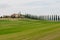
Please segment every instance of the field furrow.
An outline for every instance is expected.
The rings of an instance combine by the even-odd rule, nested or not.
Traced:
[[[20,20],[11,21],[13,20],[0,20],[0,40],[60,40],[60,22],[52,22],[48,21],[34,20],[26,20],[28,19],[24,20],[18,19]]]

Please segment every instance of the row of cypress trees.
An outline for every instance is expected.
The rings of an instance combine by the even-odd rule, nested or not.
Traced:
[[[60,15],[46,15],[40,16],[42,15],[38,16],[29,14],[26,14],[25,17],[26,18],[39,20],[47,20],[58,21],[60,20]]]

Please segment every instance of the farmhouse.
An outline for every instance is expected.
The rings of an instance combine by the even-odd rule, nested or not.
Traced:
[[[21,14],[17,14],[15,13],[11,15],[11,18],[22,18],[25,17]]]

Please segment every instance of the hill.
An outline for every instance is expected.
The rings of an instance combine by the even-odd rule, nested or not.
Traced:
[[[0,40],[60,40],[60,22],[55,22],[49,21],[39,20],[25,19],[18,19],[14,20],[16,19],[10,20],[6,20],[8,19],[4,20],[0,20]]]

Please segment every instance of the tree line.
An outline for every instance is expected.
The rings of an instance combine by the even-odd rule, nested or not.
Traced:
[[[1,16],[0,18],[26,18],[38,20],[55,20],[53,21],[58,20],[60,20],[60,16],[58,15],[48,15],[44,16],[46,15],[41,16],[40,14],[40,16],[28,14],[22,15],[24,14],[12,14],[11,16],[5,15],[6,16]]]

